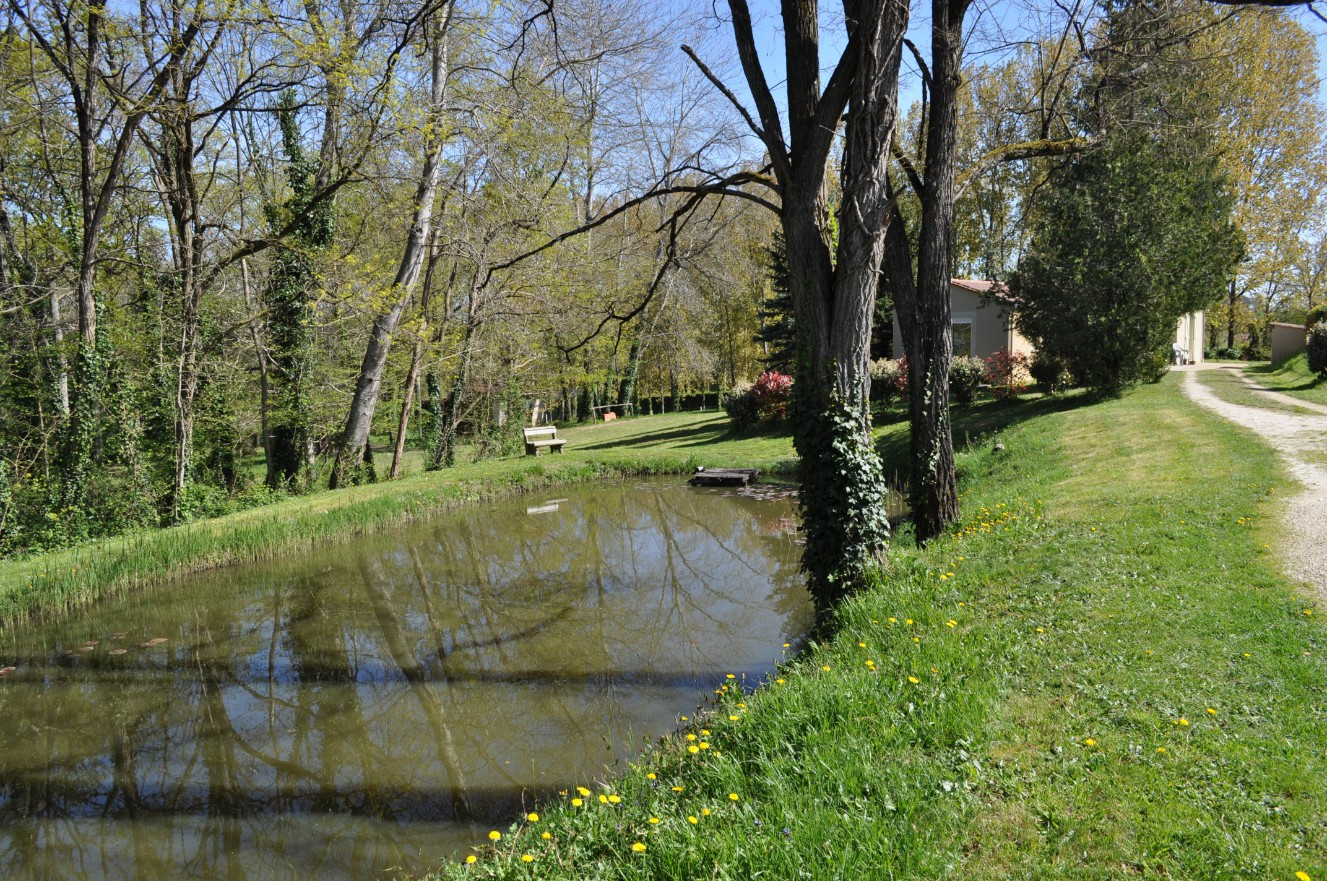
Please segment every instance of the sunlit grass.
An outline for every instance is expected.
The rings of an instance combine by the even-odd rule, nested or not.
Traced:
[[[1248,374],[1260,384],[1275,390],[1316,404],[1327,405],[1327,379],[1308,371],[1307,354],[1301,352],[1276,364],[1259,365],[1248,369]]]
[[[1327,645],[1319,611],[1278,574],[1271,551],[1277,500],[1287,487],[1273,457],[1255,439],[1186,401],[1173,377],[1117,400],[1085,406],[1049,402],[997,435],[1006,449],[996,452],[988,434],[961,454],[965,518],[955,533],[922,551],[895,550],[874,587],[845,605],[828,640],[794,652],[766,684],[718,680],[713,703],[619,778],[589,782],[540,808],[538,823],[518,822],[440,871],[447,878],[1112,878],[1129,876],[1204,879],[1327,877]]]

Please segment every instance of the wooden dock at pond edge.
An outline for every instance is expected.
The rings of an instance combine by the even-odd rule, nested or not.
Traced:
[[[746,486],[756,481],[760,473],[758,469],[708,469],[700,466],[689,480],[691,486],[721,486],[725,487]]]

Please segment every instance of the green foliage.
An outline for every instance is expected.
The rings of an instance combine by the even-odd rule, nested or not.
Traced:
[[[974,402],[980,385],[986,374],[986,365],[981,359],[970,355],[964,355],[953,358],[950,368],[950,393],[959,404],[969,405]]]
[[[909,392],[909,381],[907,357],[896,359],[881,358],[872,362],[870,368],[870,392],[871,400],[887,406],[897,399],[907,399]]]
[[[1021,303],[1016,322],[1038,349],[1067,364],[1078,381],[1096,391],[1115,394],[1138,382],[1153,378],[1163,369],[1178,318],[1221,297],[1240,252],[1240,240],[1230,220],[1231,199],[1212,156],[1193,150],[1180,151],[1146,133],[1124,131],[1054,173],[1034,219],[1032,241],[1010,285]]]
[[[794,324],[793,303],[789,285],[786,241],[782,229],[774,232],[773,242],[764,249],[770,288],[772,296],[762,303],[759,313],[761,325],[754,335],[754,340],[765,347],[767,354],[761,359],[767,369],[790,375],[795,367],[796,335]]]
[[[1308,367],[1311,372],[1327,378],[1327,324],[1318,323],[1309,331],[1306,350]]]
[[[297,487],[302,484],[303,454],[310,430],[309,394],[305,382],[312,338],[312,312],[316,304],[317,259],[330,243],[335,232],[335,201],[318,192],[316,184],[318,161],[306,154],[302,146],[293,92],[283,92],[276,109],[287,159],[287,178],[292,194],[282,203],[264,206],[272,234],[286,233],[283,243],[273,248],[272,265],[264,294],[267,311],[267,331],[271,352],[273,391],[269,416],[274,470],[269,476],[269,486]]]
[[[1063,358],[1044,351],[1039,350],[1034,353],[1028,368],[1032,379],[1049,394],[1055,394],[1073,386],[1074,378],[1067,362]]]
[[[1311,329],[1319,323],[1327,319],[1327,303],[1311,308],[1306,315],[1305,322],[1306,329]]]
[[[740,383],[724,398],[723,405],[735,428],[740,431],[750,430],[758,425],[771,426],[780,424],[785,420],[792,395],[792,378],[776,371],[764,371],[754,383]]]

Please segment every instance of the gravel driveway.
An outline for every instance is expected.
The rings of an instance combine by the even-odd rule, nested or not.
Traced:
[[[1285,512],[1286,521],[1285,544],[1281,549],[1288,574],[1309,584],[1318,600],[1327,604],[1327,408],[1264,390],[1249,382],[1251,387],[1268,396],[1270,402],[1279,399],[1303,408],[1299,413],[1239,405],[1224,401],[1198,380],[1197,371],[1205,369],[1233,369],[1201,366],[1185,369],[1184,391],[1195,402],[1258,434],[1281,455],[1293,477],[1302,485],[1302,491],[1292,498]]]

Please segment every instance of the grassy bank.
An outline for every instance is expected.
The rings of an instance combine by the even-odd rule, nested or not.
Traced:
[[[585,784],[479,847],[474,863],[447,866],[440,877],[565,878],[1113,878],[1117,877],[1327,879],[1327,636],[1314,609],[1279,575],[1268,547],[1284,478],[1260,442],[1187,402],[1172,377],[1117,401],[1088,405],[1063,400],[961,413],[969,429],[1006,423],[999,454],[986,437],[961,455],[966,519],[958,532],[923,551],[895,550],[877,584],[843,609],[833,637],[798,654],[768,684],[716,681],[715,705],[618,780]]]
[[[1327,405],[1327,380],[1309,371],[1306,354],[1302,352],[1275,364],[1266,364],[1248,368],[1247,372],[1249,376],[1268,388],[1321,405]]]
[[[725,417],[712,412],[671,414],[575,428],[564,433],[569,443],[562,454],[478,462],[438,472],[420,473],[398,481],[306,495],[231,515],[164,530],[147,531],[95,542],[64,551],[0,563],[0,626],[10,626],[32,615],[57,613],[153,581],[227,564],[267,558],[392,527],[470,501],[582,481],[643,474],[686,473],[698,465],[726,465],[788,472],[792,466],[791,440],[785,435],[744,437],[730,435]]]

